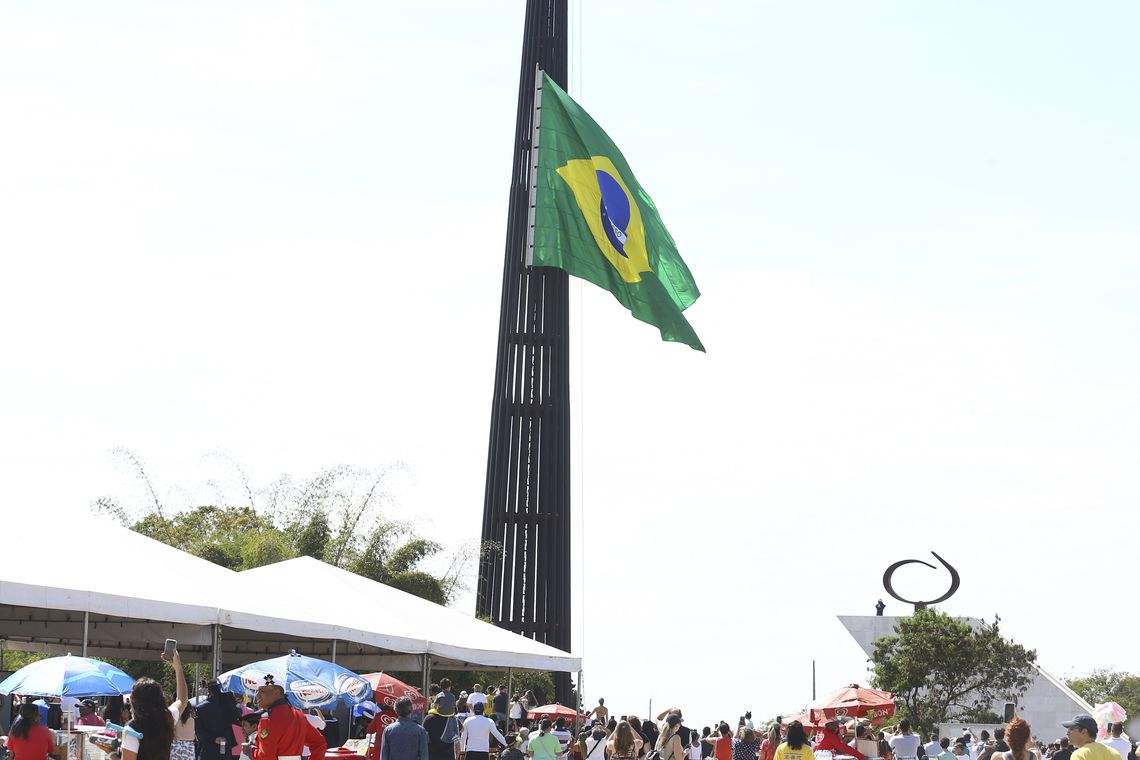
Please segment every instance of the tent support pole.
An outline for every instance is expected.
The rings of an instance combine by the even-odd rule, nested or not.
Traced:
[[[583,671],[579,670],[577,674],[576,695],[576,708],[577,714],[575,718],[575,722],[576,726],[581,717],[583,706]]]
[[[430,691],[431,667],[431,658],[429,653],[422,654],[422,676],[423,680],[422,685],[422,690],[425,700],[430,700],[429,689]],[[431,708],[429,703],[428,708]]]
[[[84,614],[83,637],[81,652],[83,657],[87,657],[89,629],[89,612],[85,610]]]
[[[508,675],[508,694],[512,696],[514,695],[513,686],[513,669],[509,667],[507,671]]]
[[[331,647],[331,661],[334,665],[336,663],[337,645],[337,640],[333,639]]]
[[[211,662],[212,674],[212,678],[216,680],[222,671],[221,630],[220,625],[214,623],[213,628],[213,641]]]

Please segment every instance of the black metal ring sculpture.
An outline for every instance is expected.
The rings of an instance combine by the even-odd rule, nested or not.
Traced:
[[[888,594],[899,601],[913,605],[916,612],[929,605],[936,604],[946,600],[958,590],[960,583],[960,577],[955,568],[933,550],[932,555],[948,570],[951,576],[951,584],[948,591],[936,599],[925,601],[915,601],[904,599],[894,589],[892,583],[892,576],[896,570],[905,565],[915,563],[924,565],[932,569],[937,569],[935,565],[922,560],[912,559],[901,560],[890,565],[885,572],[883,578],[883,584]]]

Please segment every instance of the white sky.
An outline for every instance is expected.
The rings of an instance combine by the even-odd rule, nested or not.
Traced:
[[[704,294],[688,313],[709,354],[665,343],[595,287],[572,284],[575,504],[587,527],[577,587],[576,649],[586,657],[586,694],[628,714],[679,703],[696,722],[792,710],[808,700],[813,657],[821,692],[866,677],[863,656],[834,615],[872,612],[886,564],[937,550],[960,569],[963,588],[944,608],[956,614],[992,616],[1060,676],[1104,665],[1140,671],[1130,632],[1140,425],[1137,288],[1140,284],[1140,50],[1134,42],[1140,10],[1134,3],[674,2],[575,0],[570,91],[611,134],[655,200]],[[170,501],[217,472],[209,451],[228,451],[258,483],[335,464],[410,464],[399,511],[454,547],[479,537],[523,3],[9,2],[0,7],[0,336],[0,480],[10,517],[62,526],[104,493],[139,504],[137,485],[108,452],[123,445],[141,455]],[[946,576],[917,570],[897,577],[906,592],[936,596]]]

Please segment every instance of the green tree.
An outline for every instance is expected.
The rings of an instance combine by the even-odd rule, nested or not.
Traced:
[[[1067,680],[1067,685],[1075,692],[1091,704],[1113,701],[1122,706],[1130,716],[1140,713],[1140,676],[1131,673],[1106,669],[1097,669],[1084,676]]]
[[[440,604],[447,604],[462,587],[463,569],[469,559],[462,551],[455,554],[447,571],[437,574],[425,570],[424,563],[443,552],[442,545],[416,535],[410,525],[386,517],[382,508],[395,503],[386,483],[401,467],[372,470],[343,466],[331,467],[301,481],[283,475],[263,490],[253,489],[241,468],[231,462],[240,483],[234,504],[222,484],[212,480],[208,484],[217,502],[177,510],[165,505],[140,458],[123,448],[114,454],[131,468],[143,490],[143,506],[132,514],[115,499],[106,496],[93,502],[94,511],[110,515],[137,532],[227,568],[241,571],[300,556],[310,556]]]
[[[902,703],[902,711],[918,730],[925,733],[941,722],[964,720],[990,711],[995,702],[1005,700],[1017,702],[1036,676],[1036,653],[1002,637],[997,616],[991,624],[983,621],[976,629],[964,620],[949,616],[933,608],[927,608],[901,620],[896,627],[896,635],[877,639],[871,659],[875,687],[893,692]]]

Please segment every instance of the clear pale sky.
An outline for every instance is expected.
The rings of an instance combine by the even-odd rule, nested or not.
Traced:
[[[834,615],[871,613],[888,563],[937,551],[961,570],[962,586],[946,611],[992,617],[1061,677],[1104,665],[1140,671],[1131,633],[1140,442],[1140,212],[1140,51],[1135,42],[1140,10],[1133,2],[576,2],[572,7],[571,92],[610,133],[659,207],[704,295],[688,313],[709,354],[666,343],[593,286],[572,284],[575,507],[586,530],[576,533],[576,651],[585,657],[586,694],[628,714],[679,703],[695,722],[796,709],[808,701],[813,657],[821,692],[867,677],[862,654]],[[170,504],[191,502],[227,451],[262,485],[284,471],[300,477],[332,464],[409,464],[396,513],[455,547],[479,537],[523,3],[202,2],[9,2],[0,7],[0,337],[0,480],[9,513],[59,530],[102,494],[141,504],[137,484],[108,452],[125,445],[144,458]],[[944,574],[915,570],[898,578],[902,591],[934,597],[946,586]]]

